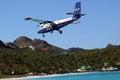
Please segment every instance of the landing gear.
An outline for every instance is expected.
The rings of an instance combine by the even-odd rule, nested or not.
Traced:
[[[53,30],[51,30],[50,33],[53,33]]]
[[[43,38],[45,37],[44,33],[43,36],[42,34]]]
[[[62,32],[63,31],[59,30],[59,33],[62,34]]]

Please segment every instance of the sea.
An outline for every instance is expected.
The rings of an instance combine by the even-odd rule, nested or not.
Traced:
[[[91,72],[83,73],[73,74],[61,75],[57,76],[45,77],[31,78],[23,79],[21,80],[120,80],[120,71],[112,71],[108,72]]]

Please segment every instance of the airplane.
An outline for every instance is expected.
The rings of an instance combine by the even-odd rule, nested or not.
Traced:
[[[25,18],[25,20],[31,20],[29,21],[39,22],[39,26],[38,24],[37,26],[42,28],[38,31],[38,34],[43,34],[43,37],[45,37],[45,33],[49,32],[52,33],[53,33],[54,29],[55,30],[59,31],[60,34],[62,34],[62,31],[60,29],[66,26],[66,25],[74,23],[74,24],[81,23],[79,22],[74,22],[77,21],[80,17],[81,19],[81,16],[87,15],[85,14],[81,14],[81,2],[79,1],[78,3],[77,1],[75,7],[74,12],[70,12],[66,14],[69,15],[74,15],[72,17],[59,20],[53,21],[42,20],[30,18],[30,17]]]

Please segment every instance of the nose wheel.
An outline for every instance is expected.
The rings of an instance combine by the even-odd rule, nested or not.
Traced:
[[[50,33],[53,33],[53,30],[51,30]]]
[[[43,38],[45,37],[44,33],[43,36],[42,34]]]

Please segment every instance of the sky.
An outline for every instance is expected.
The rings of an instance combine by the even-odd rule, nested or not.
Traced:
[[[37,34],[40,28],[36,27],[39,23],[29,21],[25,21],[24,18],[29,17],[46,20],[52,21],[67,18],[72,16],[70,15],[66,15],[67,12],[71,12],[74,10],[75,4],[75,3],[80,0],[0,0],[0,31],[0,41],[1,39],[4,43],[8,42],[12,42],[21,36],[25,36],[29,38],[34,40],[35,38],[38,39],[44,40],[53,45],[57,46],[61,48],[67,49],[73,47],[78,47],[86,49],[103,48],[107,46],[108,44],[119,45],[120,45],[120,0],[81,0],[82,9],[82,13],[84,13],[87,15],[85,16],[84,16],[79,19],[80,23],[81,24],[71,24],[61,29],[63,32],[63,34],[59,34],[59,32],[55,31],[51,34],[51,33],[44,34],[46,35],[44,39],[41,34]]]

